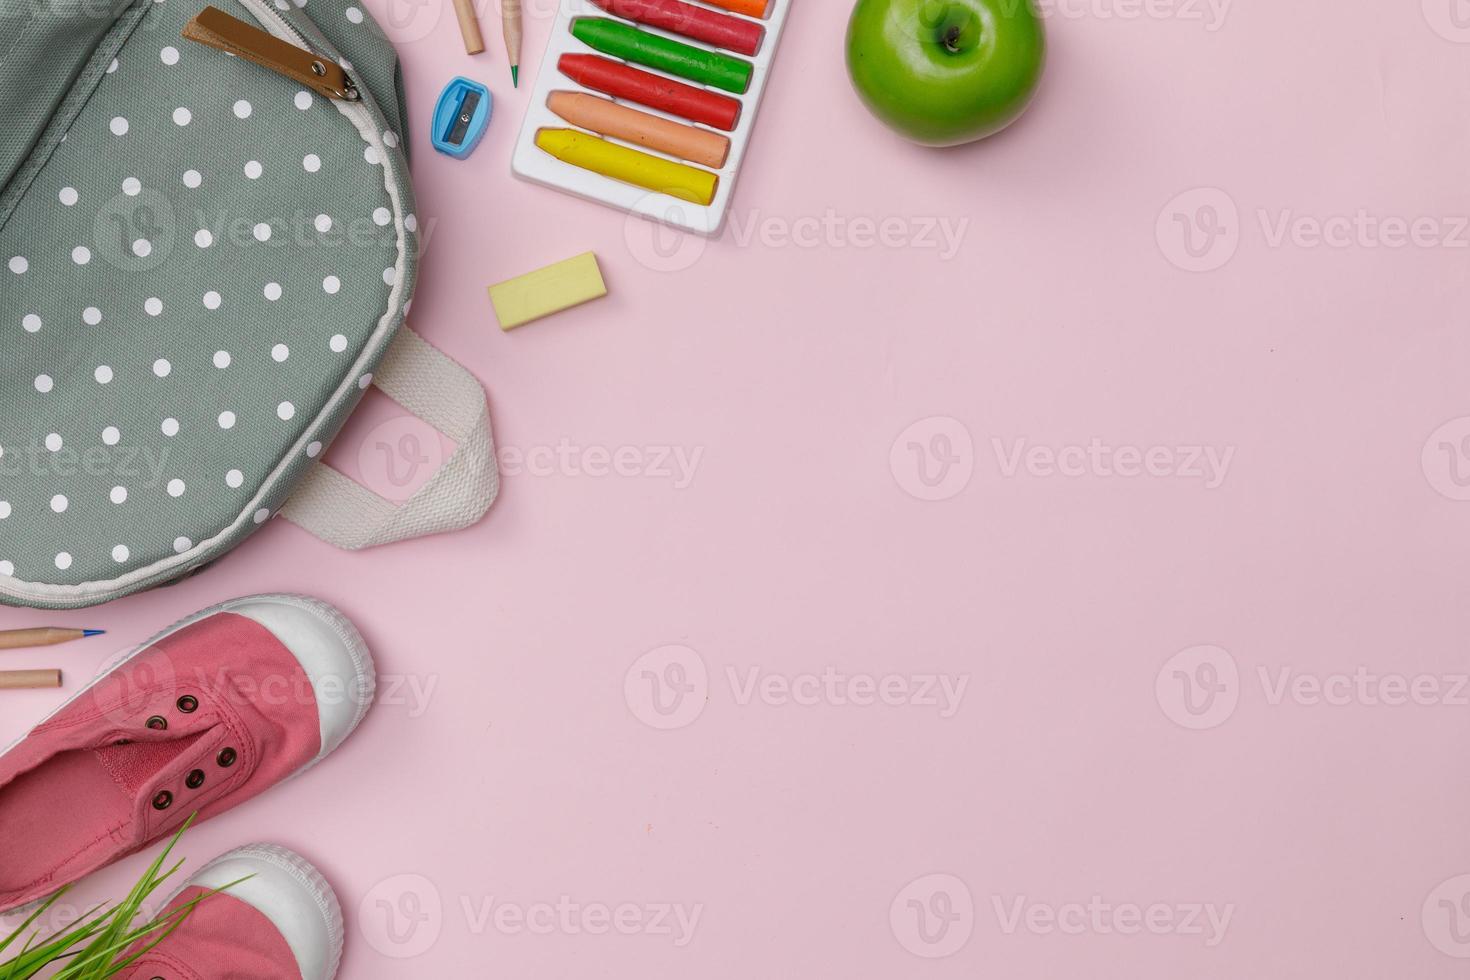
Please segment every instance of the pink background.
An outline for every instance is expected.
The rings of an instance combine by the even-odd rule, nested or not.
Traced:
[[[7,667],[63,665],[72,691],[112,652],[197,608],[254,591],[308,591],[338,604],[361,624],[385,676],[384,699],[336,757],[302,778],[189,834],[193,860],[260,838],[302,850],[335,882],[349,917],[345,978],[455,977],[1420,978],[1463,976],[1470,936],[1470,785],[1467,780],[1470,517],[1466,311],[1470,53],[1450,0],[1303,0],[1208,7],[1198,0],[1070,0],[1050,12],[1051,65],[1031,114],[1002,138],[944,153],[904,145],[869,118],[849,91],[841,58],[847,4],[806,2],[792,13],[725,236],[702,248],[604,208],[511,180],[507,164],[528,89],[510,90],[495,6],[484,5],[488,55],[465,58],[449,7],[368,0],[402,44],[426,261],[413,316],[423,334],[476,371],[492,393],[497,441],[515,451],[492,515],[472,531],[360,554],[339,553],[279,521],[198,579],[81,614],[0,613],[0,628],[46,620],[108,628],[108,639],[4,658]],[[484,286],[589,248],[602,260],[609,298],[507,335],[496,327]],[[792,678],[826,669],[919,688],[926,674],[968,679],[958,709],[743,698],[748,672]],[[482,909],[560,901],[700,908],[691,942],[649,927],[634,935],[518,931]],[[459,72],[488,82],[498,101],[488,137],[467,163],[433,154],[422,128],[440,86]],[[1163,933],[1121,934],[1066,907],[1159,905]],[[1357,222],[1336,247],[1314,240],[1311,222],[1431,218],[1408,245]],[[644,668],[676,680],[659,658],[674,659],[695,691],[671,719],[651,709]],[[1154,453],[1154,475],[1110,476],[1075,450],[1091,443]],[[0,743],[20,734],[58,700],[44,692],[3,695]],[[1328,683],[1361,667],[1374,675],[1329,704],[1276,688],[1282,676]],[[792,245],[781,230],[894,218],[886,246],[847,226]],[[523,75],[534,78],[552,11],[530,3]],[[339,441],[334,459],[355,458],[394,413],[382,408]],[[85,882],[77,901],[113,893],[143,865],[139,856]],[[1190,446],[1232,454],[1217,487],[1190,473]],[[935,220],[969,220],[957,254],[920,245]],[[663,448],[699,458],[692,483],[657,474]],[[1016,440],[1062,452],[1070,476],[1036,458],[1009,466]],[[1223,937],[1185,919],[1194,904],[1231,915]],[[587,475],[599,453],[626,446],[624,474]],[[521,456],[566,442],[563,459],[528,467]],[[1423,703],[1385,704],[1417,683]],[[1079,929],[1046,929],[1048,909]]]

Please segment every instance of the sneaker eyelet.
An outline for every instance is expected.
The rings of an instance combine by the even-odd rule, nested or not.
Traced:
[[[195,712],[199,706],[198,699],[191,695],[184,695],[179,698],[176,704],[179,711],[186,714]]]
[[[237,753],[235,749],[226,747],[219,752],[216,760],[218,765],[223,768],[227,768],[233,765],[237,759]]]
[[[188,774],[185,781],[186,786],[191,789],[199,789],[205,782],[206,776],[203,770],[195,769]]]
[[[160,811],[165,810],[171,806],[173,799],[173,794],[165,790],[159,792],[153,797],[152,804],[153,808]]]
[[[159,715],[149,717],[145,723],[147,728],[154,730],[162,731],[168,729],[168,724],[167,719]]]

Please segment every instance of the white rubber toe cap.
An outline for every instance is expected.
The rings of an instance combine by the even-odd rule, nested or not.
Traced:
[[[303,980],[331,980],[337,972],[344,943],[343,920],[339,902],[329,883],[308,861],[286,848],[267,844],[253,844],[229,852],[212,861],[186,883],[216,890],[234,882],[224,894],[249,904],[267,917],[283,936],[297,961]]]
[[[273,595],[243,599],[227,604],[228,611],[255,620],[274,634],[295,656],[312,683],[320,720],[321,746],[318,760],[336,749],[362,720],[371,704],[375,693],[375,671],[371,655],[355,627],[343,614],[325,602],[301,596]]]

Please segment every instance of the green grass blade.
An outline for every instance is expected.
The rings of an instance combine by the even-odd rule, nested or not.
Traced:
[[[113,948],[135,919],[144,900],[156,890],[162,882],[178,871],[183,862],[178,862],[166,872],[159,873],[183,834],[191,824],[197,814],[191,814],[148,868],[118,907],[110,925],[87,948],[85,952]],[[97,970],[76,973],[77,980],[95,980],[108,974]],[[88,956],[71,965],[68,969],[79,969],[82,965],[91,961],[92,957]],[[104,962],[99,969],[106,969]]]
[[[34,923],[47,911],[72,887],[68,885],[63,887],[49,897],[22,923],[8,936],[0,941],[0,952],[4,952],[20,935]]]

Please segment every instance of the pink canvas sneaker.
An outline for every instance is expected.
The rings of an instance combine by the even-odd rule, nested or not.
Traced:
[[[360,722],[372,701],[375,676],[370,655],[353,625],[331,606],[305,597],[274,595],[235,600],[197,613],[135,650],[36,727],[0,757],[0,912],[27,903],[172,833],[196,810],[201,821],[231,808],[313,764],[335,749]]]
[[[343,946],[343,922],[338,899],[322,875],[305,859],[282,847],[257,843],[226,853],[207,865],[182,888],[159,914],[161,918],[192,900],[202,898],[185,921],[119,975],[119,980],[329,980],[336,975]],[[211,891],[233,883],[226,891],[209,896]],[[133,951],[146,947],[149,941],[140,941]]]

